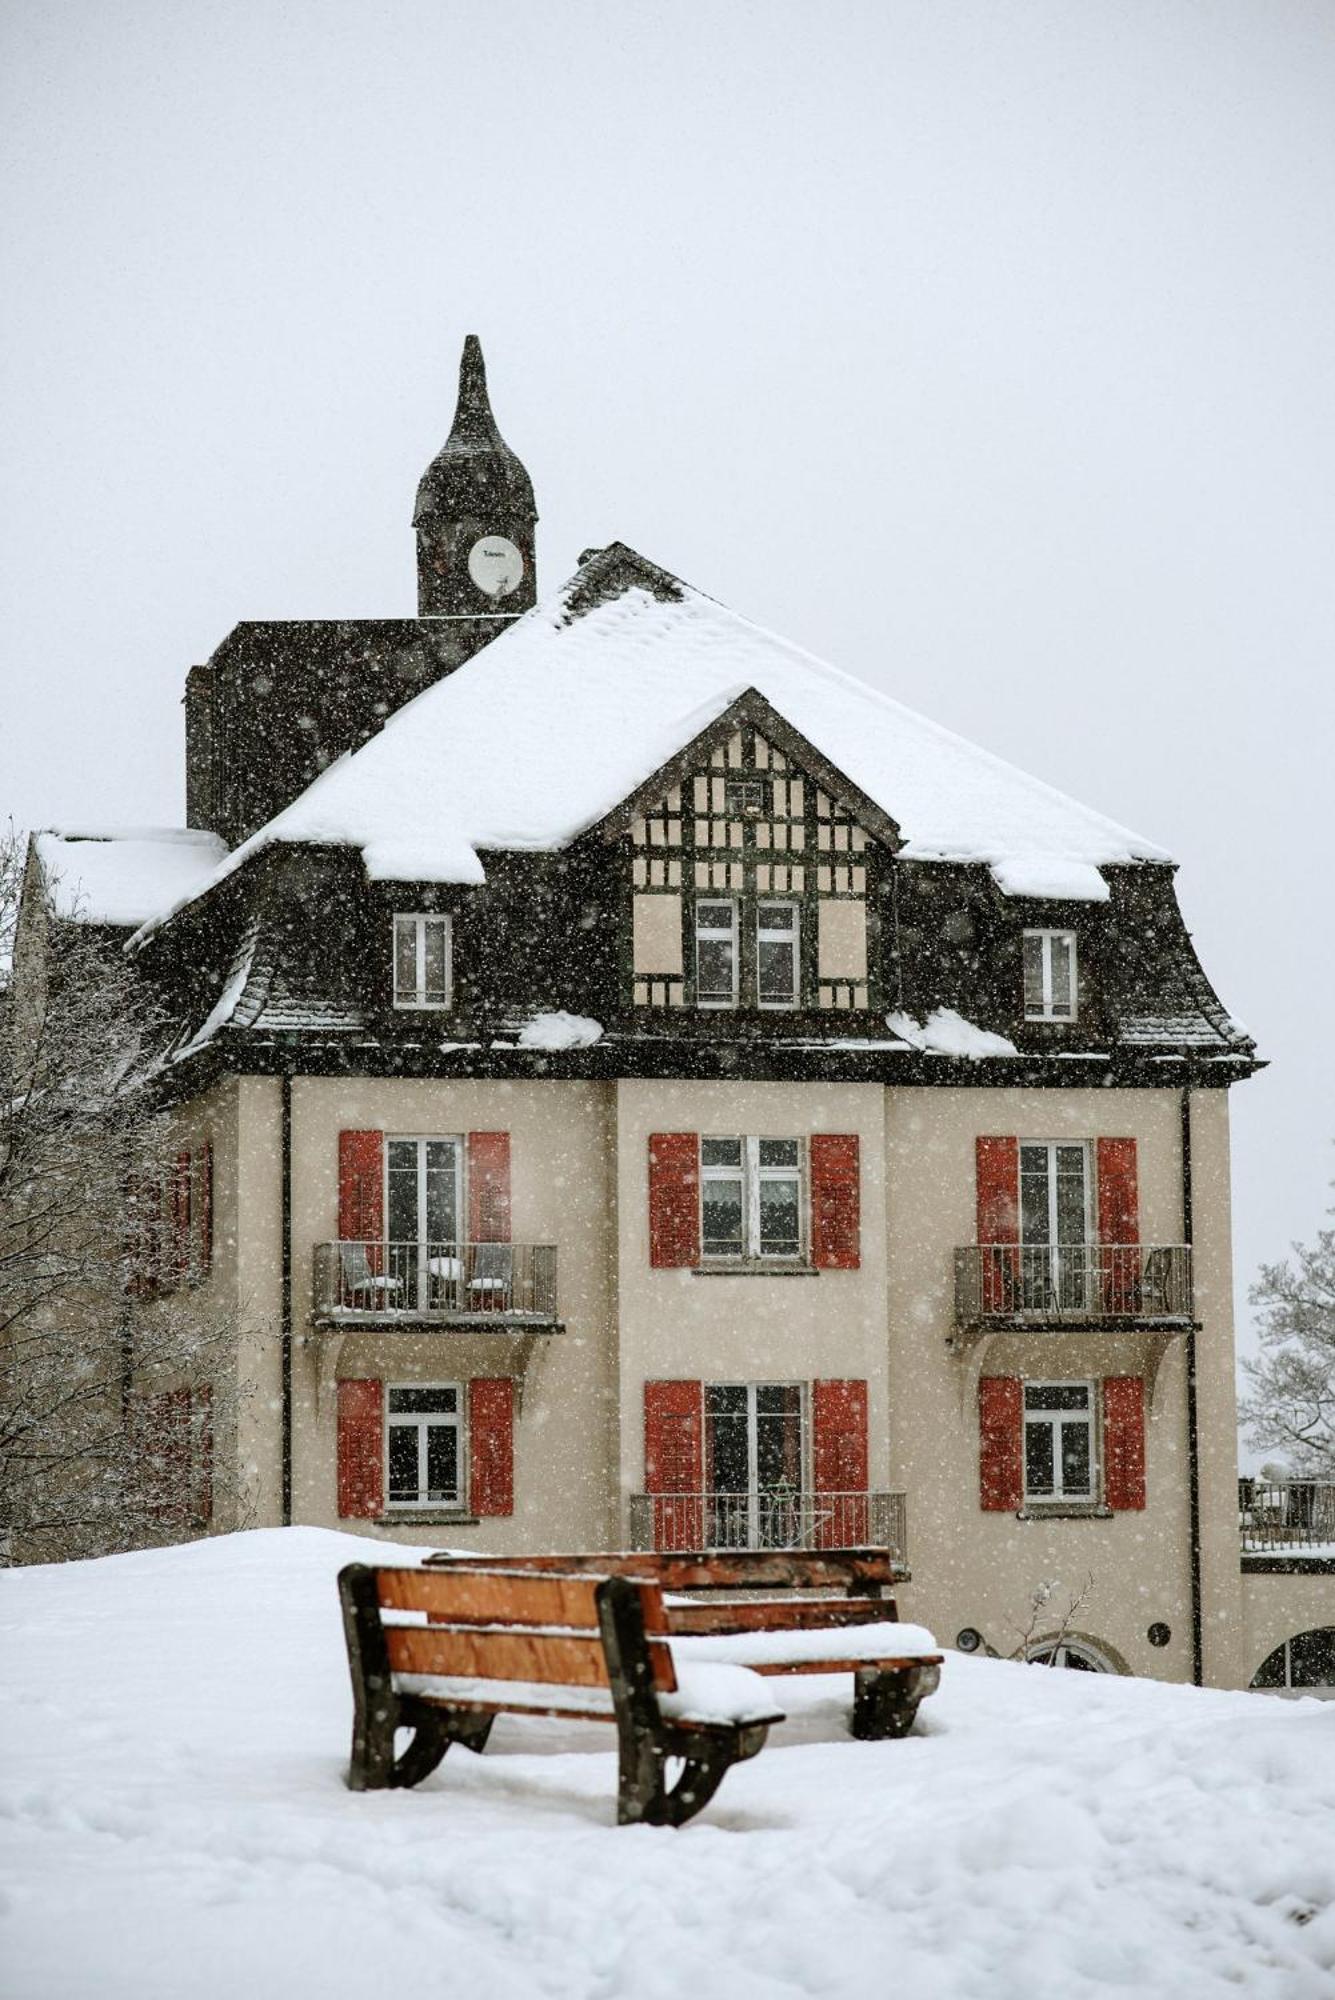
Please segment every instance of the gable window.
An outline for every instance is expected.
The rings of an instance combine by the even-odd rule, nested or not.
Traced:
[[[706,1007],[733,1007],[738,1001],[738,912],[736,899],[700,899],[695,903],[696,975],[698,1003]]]
[[[797,1139],[724,1138],[701,1137],[701,1248],[704,1258],[757,1258],[796,1259],[802,1255],[802,1147]]]
[[[1024,1480],[1026,1502],[1092,1501],[1095,1497],[1094,1400],[1090,1383],[1027,1383],[1024,1392]]]
[[[1025,930],[1023,937],[1024,1011],[1027,1021],[1075,1021],[1077,1013],[1077,957],[1075,932],[1060,930]]]
[[[386,1419],[387,1491],[389,1506],[407,1508],[460,1504],[462,1495],[461,1389],[458,1385],[387,1385],[388,1406]]]
[[[800,916],[797,903],[761,901],[757,907],[757,997],[761,1008],[793,1008],[799,1003],[799,978]]]
[[[401,1009],[445,1009],[451,1005],[452,973],[451,918],[447,915],[404,913],[394,917],[394,1006]]]
[[[765,784],[760,778],[730,778],[725,781],[725,809],[729,817],[742,817],[759,815],[764,809],[765,801]]]

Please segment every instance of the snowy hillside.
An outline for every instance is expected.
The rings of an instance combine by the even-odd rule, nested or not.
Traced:
[[[417,1793],[351,1796],[341,1784],[350,1706],[333,1576],[366,1542],[299,1528],[0,1576],[0,1992],[9,2000],[264,2000],[276,1995],[655,1996],[1034,1996],[1250,1994],[1316,2000],[1335,1991],[1335,1709],[948,1657],[943,1686],[904,1743],[856,1744],[842,1732],[843,1687],[822,1679],[771,1683],[791,1717],[757,1760],[730,1773],[715,1803],[686,1831],[614,1827],[612,1731],[593,1724],[502,1721],[484,1759],[456,1750]]]

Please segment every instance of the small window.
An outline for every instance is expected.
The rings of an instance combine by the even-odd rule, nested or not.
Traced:
[[[1089,1502],[1095,1498],[1094,1401],[1089,1383],[1026,1384],[1024,1395],[1025,1498],[1027,1502]]]
[[[763,1008],[791,1008],[797,1005],[799,996],[800,917],[796,903],[761,901],[757,907],[757,985],[759,1005]]]
[[[728,778],[725,783],[725,807],[728,817],[756,816],[764,810],[764,781],[760,779]]]
[[[461,1392],[458,1386],[388,1386],[387,1437],[388,1503],[395,1507],[434,1507],[460,1505],[462,1481]]]
[[[1075,1021],[1077,1013],[1077,954],[1075,933],[1070,931],[1028,930],[1023,935],[1024,1010],[1027,1020]]]
[[[702,1254],[707,1258],[768,1258],[794,1260],[803,1254],[802,1213],[802,1148],[797,1139],[701,1138]]]
[[[702,899],[695,904],[697,1002],[703,1007],[731,1007],[738,1003],[738,938],[737,905],[734,899]]]
[[[394,1005],[403,1009],[447,1008],[451,1005],[452,959],[451,918],[447,915],[399,914],[394,918]]]

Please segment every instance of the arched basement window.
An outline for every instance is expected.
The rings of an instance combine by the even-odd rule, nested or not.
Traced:
[[[1250,1685],[1253,1689],[1279,1691],[1285,1690],[1326,1691],[1331,1698],[1335,1698],[1335,1627],[1312,1629],[1287,1640],[1266,1658]]]

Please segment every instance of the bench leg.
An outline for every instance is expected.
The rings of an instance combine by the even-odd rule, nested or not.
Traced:
[[[874,1669],[859,1669],[855,1675],[855,1690],[851,1734],[859,1740],[880,1740],[903,1738],[911,1729],[920,1703],[939,1684],[939,1670],[934,1665],[881,1672]]]
[[[768,1725],[745,1726],[715,1744],[701,1745],[697,1736],[691,1747],[700,1753],[681,1756],[682,1769],[674,1784],[667,1784],[667,1761],[674,1752],[648,1730],[631,1728],[621,1730],[617,1823],[683,1826],[709,1803],[732,1765],[757,1753],[767,1737]]]
[[[414,1787],[438,1767],[451,1745],[456,1742],[480,1754],[485,1747],[495,1717],[488,1715],[453,1715],[388,1698],[387,1705],[370,1704],[366,1715],[355,1719],[348,1783],[353,1791]],[[401,1756],[395,1757],[394,1741],[397,1728],[412,1727],[413,1737]]]

